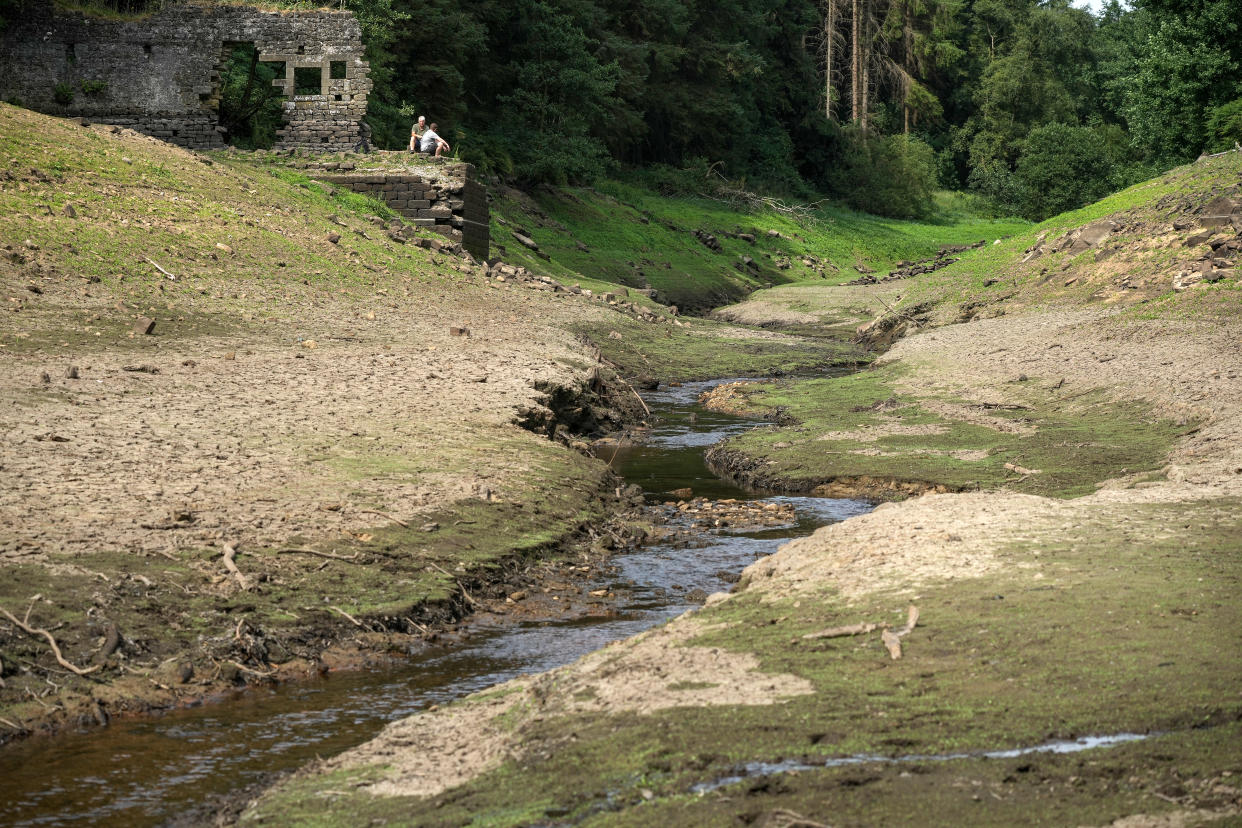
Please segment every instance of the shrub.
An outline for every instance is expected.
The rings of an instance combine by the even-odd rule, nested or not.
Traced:
[[[1234,148],[1235,143],[1242,143],[1242,97],[1216,108],[1209,113],[1207,124],[1207,144],[1206,151],[1210,153],[1224,151]]]
[[[848,133],[841,161],[829,177],[833,189],[838,192],[855,208],[875,214],[896,217],[914,217],[928,215],[933,207],[933,193],[937,184],[934,152],[924,141],[908,135],[872,136],[853,130]]]
[[[67,106],[71,104],[74,99],[75,92],[73,86],[67,83],[57,83],[53,89],[53,95],[55,102],[63,106]]]
[[[1017,162],[1016,177],[1024,189],[1020,213],[1029,219],[1038,220],[1096,201],[1109,193],[1112,168],[1105,140],[1093,129],[1052,122],[1032,130],[1022,145],[1022,152]]]

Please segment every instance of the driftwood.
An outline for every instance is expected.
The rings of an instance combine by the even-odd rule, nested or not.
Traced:
[[[383,511],[367,509],[357,510],[362,513],[379,515],[405,528],[409,528],[409,524]]]
[[[830,628],[818,632],[805,634],[801,637],[804,639],[822,639],[856,635],[869,633],[879,628],[880,625],[867,623]]]
[[[42,628],[32,627],[27,623],[18,619],[5,609],[0,608],[0,613],[11,622],[28,634],[34,636],[42,636],[47,640],[58,664],[77,675],[85,676],[102,669],[103,663],[96,664],[88,668],[80,668],[68,661],[64,658],[57,642],[50,632]],[[29,609],[26,614],[27,622],[29,618]]]
[[[235,562],[236,554],[236,549],[230,544],[224,544],[223,549],[223,563],[225,567],[236,579],[242,590],[248,590],[250,586],[249,582],[245,575],[240,571]]]
[[[360,553],[356,552],[349,556],[343,556],[319,551],[307,548],[284,548],[277,550],[276,554],[305,554],[335,560],[349,562],[357,561]]]
[[[176,276],[162,267],[152,259],[146,257],[146,261],[171,280],[176,280]]]
[[[433,562],[428,562],[430,566],[434,568],[449,577],[460,589],[464,597],[472,604],[482,609],[483,605],[469,594],[464,585],[457,581],[454,575]]]
[[[919,617],[919,609],[912,604],[908,610],[907,621],[904,627],[894,630],[886,624],[864,623],[835,627],[802,635],[803,640],[813,640],[867,634],[881,629],[881,640],[893,660],[901,659],[902,653],[900,639],[909,634],[917,624]]]
[[[339,607],[332,605],[328,609],[334,610],[356,626],[361,627],[365,626],[360,621],[350,614]]]

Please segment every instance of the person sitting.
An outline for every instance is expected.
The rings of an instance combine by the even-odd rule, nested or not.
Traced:
[[[409,151],[413,153],[420,151],[421,138],[425,133],[427,129],[426,120],[425,116],[420,115],[417,121],[412,127],[409,145]]]
[[[441,138],[436,132],[438,124],[432,123],[429,129],[423,133],[421,140],[421,151],[424,153],[430,153],[434,152],[434,157],[440,157],[442,152],[451,150],[449,144]]]

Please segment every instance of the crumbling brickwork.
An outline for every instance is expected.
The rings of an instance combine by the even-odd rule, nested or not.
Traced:
[[[413,224],[441,234],[462,244],[463,248],[477,259],[486,260],[489,253],[489,212],[486,189],[476,178],[473,165],[461,163],[445,164],[434,178],[423,174],[370,171],[343,174],[311,172],[318,179],[378,198]]]
[[[226,142],[216,114],[220,98],[220,74],[233,46],[252,42],[262,61],[285,63],[285,75],[273,83],[284,90],[284,127],[277,132],[277,147],[329,152],[352,149],[364,135],[363,116],[371,86],[358,23],[351,13],[340,11],[275,12],[240,6],[176,4],[137,20],[105,20],[54,10],[51,0],[29,1],[0,34],[0,97],[49,114],[84,116],[98,122],[118,124],[193,149],[218,148]],[[295,95],[295,72],[319,74],[319,94]]]

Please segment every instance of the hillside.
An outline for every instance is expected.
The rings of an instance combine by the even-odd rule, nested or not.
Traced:
[[[870,330],[897,342],[872,368],[846,378],[734,386],[716,402],[769,413],[779,424],[727,442],[736,455],[775,461],[796,452],[784,475],[817,463],[823,495],[858,486],[856,472],[840,479],[839,463],[879,463],[871,481],[895,495],[929,492],[819,530],[750,566],[733,592],[711,596],[703,609],[554,671],[513,681],[392,725],[375,741],[307,770],[253,802],[242,824],[327,823],[341,815],[402,824],[525,824],[640,825],[999,824],[1169,825],[1235,821],[1242,808],[1238,786],[1242,671],[1235,656],[1242,562],[1242,358],[1237,279],[1226,255],[1208,257],[1188,238],[1207,228],[1228,255],[1240,229],[1214,217],[1242,215],[1235,189],[1242,160],[1233,155],[1185,168],[933,273],[873,285],[780,287],[751,297],[746,318],[776,324],[833,325],[840,310],[879,297],[897,310]],[[1105,218],[1121,229],[1106,244],[1044,253],[1042,263],[1027,250]],[[1124,262],[1139,286],[1119,301],[1114,260]],[[1177,273],[1205,260],[1212,278],[1190,285]],[[903,479],[903,466],[922,462],[920,476]]]

